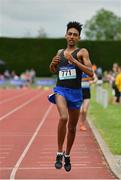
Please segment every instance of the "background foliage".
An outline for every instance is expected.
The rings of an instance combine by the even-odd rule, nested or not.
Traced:
[[[87,21],[84,28],[85,38],[88,40],[121,40],[121,17],[116,16],[113,12],[103,9],[99,9],[101,10],[97,11],[96,15],[91,18],[91,19]]]
[[[66,43],[65,39],[47,39],[49,38],[43,39],[28,39],[22,38],[24,39],[10,38],[0,38],[0,59],[4,60],[6,62],[5,66],[0,66],[0,70],[2,73],[5,69],[9,69],[10,71],[15,70],[17,74],[19,74],[27,69],[32,68],[36,69],[37,75],[38,76],[50,76],[49,68],[48,68],[52,58],[56,53],[58,49],[66,48]],[[89,51],[91,61],[99,66],[100,66],[104,69],[103,70],[109,69],[111,68],[113,63],[117,61],[120,65],[121,59],[121,41],[82,41],[77,45],[81,48],[84,47],[88,49]]]

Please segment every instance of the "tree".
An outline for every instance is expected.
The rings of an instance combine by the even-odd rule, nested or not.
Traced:
[[[47,38],[47,35],[44,29],[45,28],[40,27],[40,30],[39,28],[37,38]]]
[[[116,16],[113,12],[104,9],[100,9],[102,10],[97,11],[96,15],[91,18],[91,19],[86,22],[84,29],[85,29],[84,33],[87,40],[121,40],[121,17]]]

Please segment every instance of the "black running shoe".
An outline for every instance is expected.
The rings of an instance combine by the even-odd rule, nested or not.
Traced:
[[[65,157],[64,155],[64,167],[67,172],[69,172],[71,169],[70,157]]]
[[[57,169],[61,169],[62,168],[62,164],[63,154],[61,155],[62,154],[58,154],[56,157],[55,168]]]

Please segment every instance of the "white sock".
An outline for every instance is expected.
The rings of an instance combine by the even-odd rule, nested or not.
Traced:
[[[57,155],[63,155],[63,152],[57,152]]]
[[[65,157],[70,157],[70,155],[66,155],[65,153]]]

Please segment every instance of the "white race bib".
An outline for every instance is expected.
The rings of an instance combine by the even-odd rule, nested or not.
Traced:
[[[62,67],[61,69],[60,67],[59,74],[59,79],[61,80],[72,79],[76,79],[76,69],[73,67]]]

